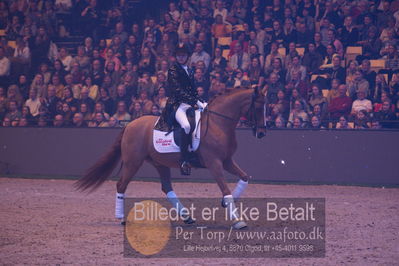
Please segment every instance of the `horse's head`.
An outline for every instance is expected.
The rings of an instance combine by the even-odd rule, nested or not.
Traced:
[[[252,126],[254,136],[258,138],[262,138],[266,135],[265,112],[265,96],[261,91],[260,93],[257,87],[255,87],[253,92],[250,106],[248,110],[248,114],[247,117],[249,121],[251,128]]]

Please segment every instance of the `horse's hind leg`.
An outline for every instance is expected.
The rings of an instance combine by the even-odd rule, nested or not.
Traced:
[[[165,193],[168,200],[172,205],[172,206],[178,210],[186,224],[191,224],[195,222],[190,216],[182,214],[182,211],[184,208],[183,204],[180,201],[176,194],[173,190],[171,180],[171,169],[165,166],[153,164],[160,176],[162,188],[162,191]]]
[[[249,182],[250,177],[247,173],[242,170],[232,158],[230,158],[224,162],[223,166],[226,171],[234,175],[237,175],[240,179],[236,185],[236,186],[232,193],[233,197],[236,199],[240,198],[240,197],[248,185],[248,180]]]
[[[124,215],[124,204],[125,192],[130,181],[136,173],[141,166],[143,162],[143,160],[129,160],[131,161],[123,162],[122,170],[122,174],[119,180],[116,185],[117,191],[116,196],[115,213],[115,217],[122,220],[122,225],[124,222],[123,223]]]

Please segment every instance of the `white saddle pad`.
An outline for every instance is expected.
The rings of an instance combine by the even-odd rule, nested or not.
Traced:
[[[180,147],[175,143],[174,138],[174,132],[172,132],[167,135],[166,136],[167,132],[157,130],[153,130],[153,144],[156,151],[160,153],[173,153],[180,152]],[[195,110],[195,124],[196,126],[193,132],[192,137],[192,149],[190,146],[189,149],[191,151],[195,151],[198,149],[200,142],[200,125],[199,121],[201,115],[199,110]],[[159,119],[158,119],[155,124],[157,123]]]

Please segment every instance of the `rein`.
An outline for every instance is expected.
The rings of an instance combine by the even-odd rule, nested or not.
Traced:
[[[207,113],[208,112],[212,114],[216,114],[215,115],[219,116],[228,120],[234,121],[236,120],[230,117],[225,115],[218,112],[213,111],[209,109],[207,109]]]

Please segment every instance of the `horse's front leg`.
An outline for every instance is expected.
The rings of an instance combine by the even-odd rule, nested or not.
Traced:
[[[169,167],[158,165],[154,165],[160,176],[162,188],[162,190],[165,194],[168,200],[171,204],[178,212],[186,224],[191,224],[195,222],[192,218],[188,215],[183,214],[184,206],[180,201],[173,189],[172,187],[171,178],[171,172]]]
[[[242,194],[248,186],[248,182],[251,177],[239,167],[235,161],[231,158],[225,160],[223,164],[224,169],[228,172],[234,175],[237,175],[240,179],[237,183],[235,188],[232,193],[232,194],[235,200],[236,199],[240,198]]]
[[[206,167],[209,169],[216,181],[222,193],[223,197],[222,202],[222,206],[228,209],[229,218],[233,221],[233,227],[236,229],[241,229],[247,226],[245,222],[241,220],[239,215],[235,204],[233,195],[231,194],[230,190],[227,185],[223,171],[223,163],[219,159],[214,159],[205,162]],[[206,157],[209,158],[211,157]]]

